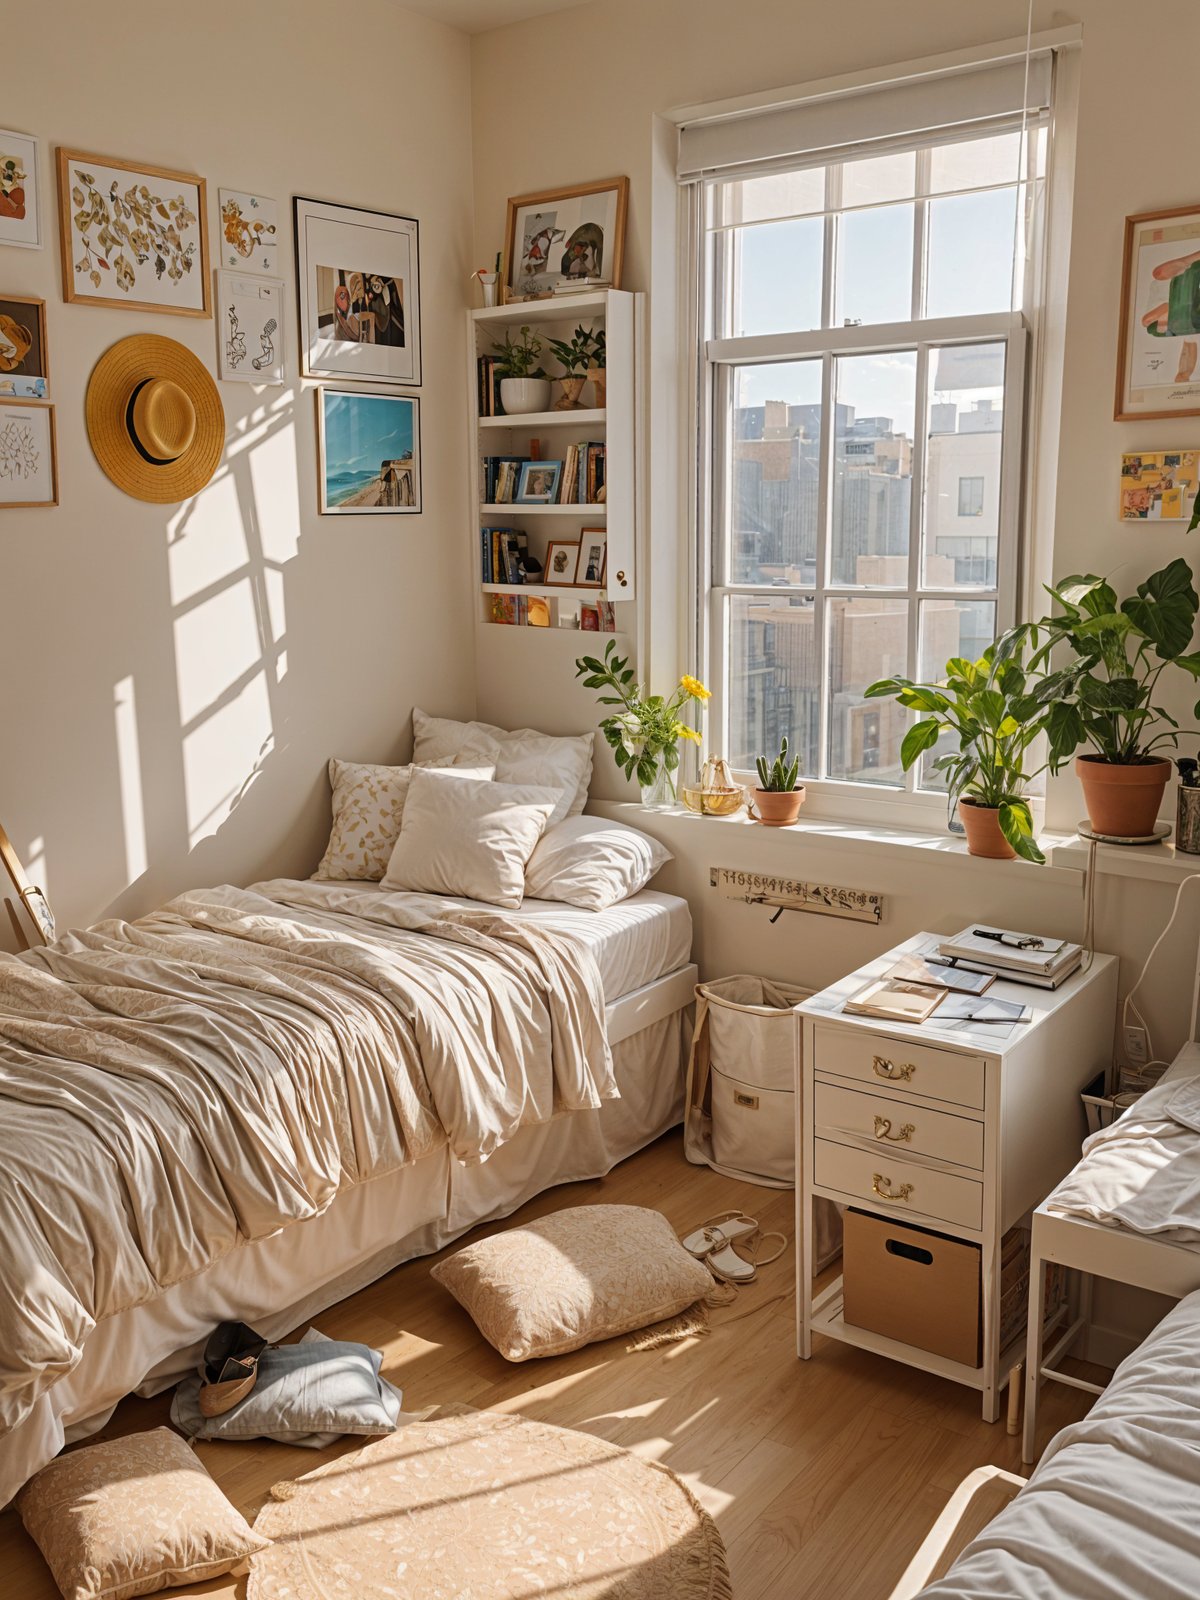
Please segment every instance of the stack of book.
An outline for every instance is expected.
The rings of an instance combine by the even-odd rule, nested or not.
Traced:
[[[499,379],[496,373],[500,358],[490,355],[484,355],[477,358],[477,374],[478,382],[477,393],[478,415],[482,417],[491,417],[504,415],[499,393]]]
[[[481,530],[482,579],[483,583],[523,584],[526,580],[523,558],[528,549],[527,534],[522,530],[497,527],[486,527]]]
[[[572,278],[563,278],[554,284],[552,293],[556,296],[564,296],[574,294],[605,291],[612,287],[611,280],[598,277],[574,277]]]
[[[1054,990],[1081,965],[1084,951],[1080,945],[1059,939],[1014,931],[979,923],[969,925],[959,933],[938,943],[936,956],[929,958],[960,971],[989,974],[1006,980]]]
[[[532,458],[526,456],[496,455],[481,457],[480,499],[482,504],[513,504],[520,475],[520,467]]]
[[[603,442],[582,442],[567,446],[562,475],[559,483],[558,502],[562,504],[597,504],[605,482],[606,448]]]

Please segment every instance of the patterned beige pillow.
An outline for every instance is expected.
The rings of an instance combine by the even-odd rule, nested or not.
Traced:
[[[714,1281],[705,1266],[683,1249],[666,1218],[654,1210],[628,1206],[596,1205],[568,1209],[468,1245],[434,1267],[431,1275],[461,1303],[484,1335],[506,1359],[515,1362],[558,1354],[674,1316],[712,1291]]]
[[[380,881],[399,836],[413,766],[393,767],[340,761],[336,758],[329,761],[333,821],[329,844],[314,876],[318,879],[349,881]],[[479,764],[454,768],[457,775],[486,781],[494,778],[495,766]],[[427,764],[441,769],[454,766],[454,756]]]
[[[271,1543],[254,1532],[218,1488],[192,1450],[180,1437],[165,1427],[80,1449],[57,1457],[22,1489],[15,1502],[25,1527],[40,1548],[65,1600],[120,1600],[221,1576]]]

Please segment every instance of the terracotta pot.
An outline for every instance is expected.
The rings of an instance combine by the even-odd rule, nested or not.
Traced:
[[[1076,758],[1076,772],[1083,788],[1089,822],[1095,832],[1119,838],[1141,838],[1153,833],[1166,784],[1172,772],[1171,762],[1157,757],[1130,764],[1115,764],[1096,756],[1084,755]]]
[[[968,796],[962,796],[959,801],[959,814],[964,824],[969,854],[990,859],[1013,859],[1017,854],[1002,833],[998,818],[998,808],[984,805]]]
[[[563,394],[556,404],[555,409],[561,411],[577,409],[581,408],[580,396],[587,378],[583,375],[572,375],[563,377],[558,380],[563,390]]]
[[[791,825],[797,820],[800,809],[806,797],[806,790],[803,785],[791,791],[770,791],[755,787],[753,791],[754,801],[753,819],[763,825],[777,827]]]

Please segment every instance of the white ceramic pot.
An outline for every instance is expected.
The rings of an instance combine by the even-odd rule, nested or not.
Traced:
[[[548,378],[503,378],[500,382],[500,397],[505,413],[509,415],[522,415],[546,411],[549,407],[551,384]]]

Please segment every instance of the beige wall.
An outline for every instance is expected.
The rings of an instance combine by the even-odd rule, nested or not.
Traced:
[[[352,21],[313,0],[250,5],[218,0],[193,8],[123,0],[115,27],[82,0],[59,0],[44,13],[55,40],[6,77],[0,122],[43,140],[43,206],[53,209],[52,148],[59,145],[197,172],[207,178],[210,231],[216,228],[218,186],[255,191],[280,200],[289,384],[283,389],[221,383],[230,443],[215,481],[186,506],[154,507],[124,496],[101,473],[86,442],[82,399],[93,362],[116,339],[143,330],[180,339],[215,369],[214,322],[62,303],[56,216],[50,215],[46,250],[0,249],[0,289],[46,299],[60,455],[60,508],[0,513],[0,816],[22,854],[36,858],[62,918],[78,923],[116,908],[138,912],[184,886],[313,869],[327,825],[326,758],[390,759],[405,751],[412,703],[468,714],[474,702],[470,598],[461,544],[465,499],[461,313],[472,245],[468,40],[387,0],[358,0]],[[424,515],[400,518],[321,518],[316,514],[315,401],[298,376],[290,199],[295,193],[416,215],[422,224]]]

